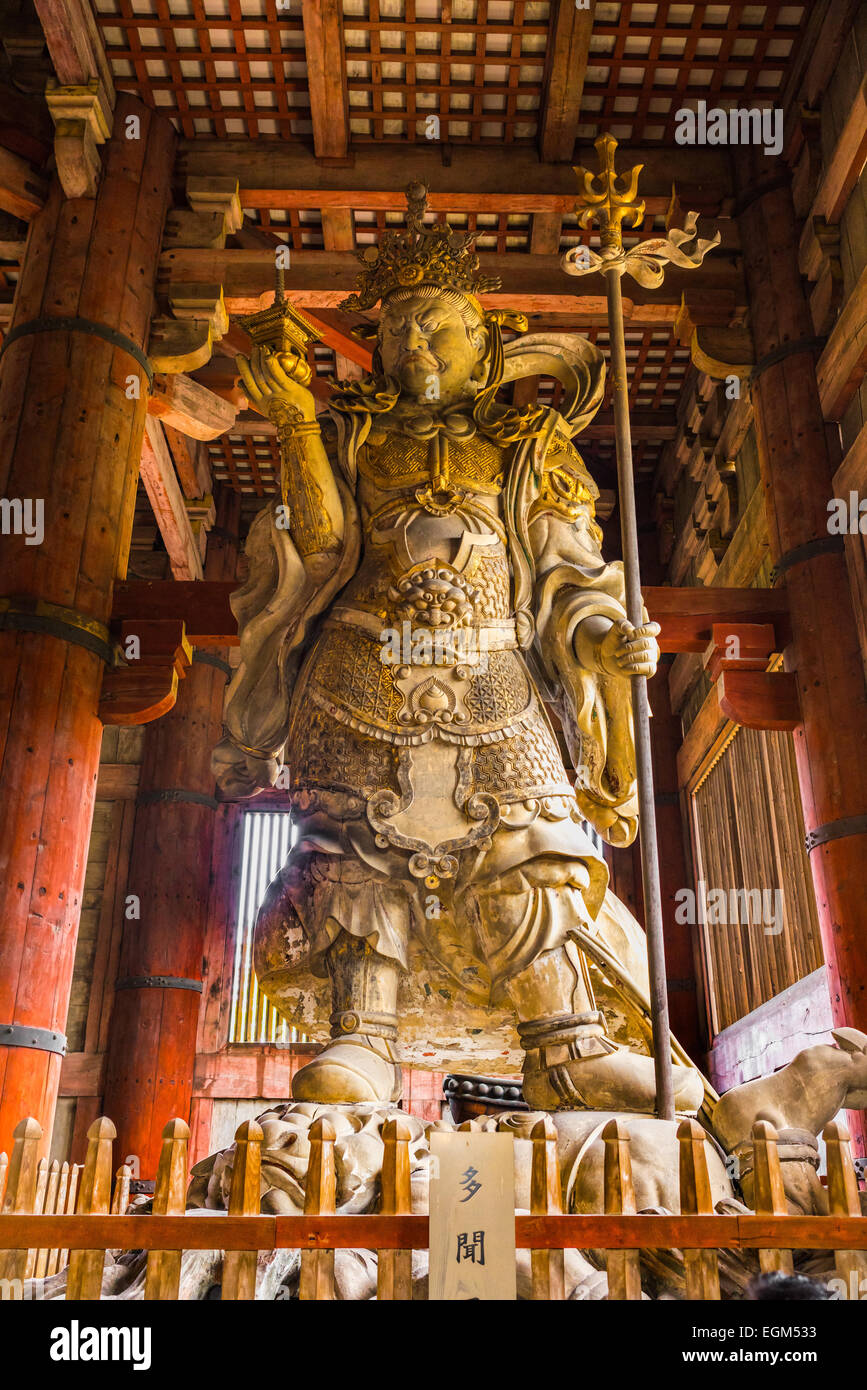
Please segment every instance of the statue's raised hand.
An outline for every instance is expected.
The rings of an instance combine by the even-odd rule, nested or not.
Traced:
[[[660,653],[656,639],[661,630],[659,623],[650,622],[634,628],[627,620],[614,624],[600,642],[598,650],[598,665],[606,674],[651,677],[655,674]]]
[[[253,409],[267,417],[271,416],[273,406],[279,402],[300,411],[303,420],[313,420],[315,416],[314,398],[308,386],[312,373],[308,363],[295,353],[276,352],[256,344],[249,359],[242,356],[236,357],[236,364],[242,377],[248,398]]]

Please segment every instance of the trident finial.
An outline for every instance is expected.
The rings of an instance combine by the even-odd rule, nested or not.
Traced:
[[[619,142],[609,132],[597,137],[595,145],[600,161],[600,170],[598,176],[580,166],[573,167],[582,184],[582,192],[576,205],[580,225],[586,229],[599,220],[602,248],[619,253],[622,249],[622,225],[624,221],[635,228],[640,225],[645,213],[645,202],[637,198],[638,177],[644,165],[635,165],[628,174],[617,175],[614,155]],[[601,192],[596,184],[597,177],[601,183]],[[625,181],[618,186],[618,179]]]

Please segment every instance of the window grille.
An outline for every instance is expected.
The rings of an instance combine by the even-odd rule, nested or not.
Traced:
[[[253,966],[253,934],[257,913],[270,882],[281,867],[297,834],[289,813],[284,811],[248,811],[242,817],[240,881],[235,940],[235,955],[229,1037],[231,1043],[289,1043],[306,1040],[299,1030],[284,1021],[262,993]]]

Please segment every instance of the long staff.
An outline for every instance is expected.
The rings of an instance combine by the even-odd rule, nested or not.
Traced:
[[[667,238],[650,238],[627,250],[623,249],[622,222],[640,226],[646,206],[636,195],[640,164],[620,181],[613,164],[617,141],[606,133],[595,142],[601,165],[598,177],[579,167],[574,170],[582,181],[582,192],[576,205],[582,227],[599,223],[601,248],[599,255],[582,246],[567,253],[562,262],[567,273],[578,275],[601,272],[606,279],[618,484],[627,617],[631,626],[640,627],[645,620],[641,586],[621,279],[627,272],[647,287],[661,285],[666,261],[690,268],[700,265],[705,254],[720,238],[704,242],[695,235],[696,214],[688,213],[685,230],[670,231]],[[650,712],[646,677],[632,677],[631,684],[639,807],[639,828],[648,955],[657,1112],[662,1119],[674,1119],[675,1108],[650,730]]]

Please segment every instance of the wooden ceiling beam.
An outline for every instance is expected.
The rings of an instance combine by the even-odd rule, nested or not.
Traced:
[[[483,274],[501,276],[504,291],[480,296],[487,308],[515,308],[528,313],[570,313],[578,324],[603,326],[607,321],[602,275],[585,276],[579,294],[574,280],[564,274],[557,256],[482,252],[479,258]],[[676,318],[683,292],[689,289],[691,302],[699,305],[705,321],[725,325],[747,306],[743,278],[735,258],[719,253],[709,257],[700,269],[687,271],[672,267],[661,290],[646,291],[631,282],[624,303],[627,322],[635,326],[668,325]],[[231,315],[248,313],[270,304],[273,294],[273,252],[241,249],[203,250],[177,248],[163,252],[160,265],[161,285],[167,290],[173,283],[218,282],[223,286],[226,306]],[[350,252],[294,251],[285,275],[287,297],[299,306],[311,309],[335,309],[355,287],[359,264]]]
[[[596,5],[594,0],[585,8],[578,8],[572,0],[557,0],[553,10],[543,102],[538,138],[541,158],[547,161],[567,161],[571,159],[577,136]]]
[[[789,642],[788,609],[785,590],[767,590],[693,587],[644,586],[642,592],[651,620],[661,623],[660,648],[664,652],[704,651],[711,639],[713,623],[773,622],[781,644]],[[188,640],[196,647],[215,647],[237,644],[237,623],[229,604],[229,597],[238,587],[234,581],[175,582],[167,581],[127,581],[115,584],[112,617],[112,626],[143,612],[155,619],[181,618],[184,622]]]
[[[410,146],[366,145],[353,149],[350,163],[334,165],[319,163],[311,150],[293,142],[265,139],[250,141],[202,137],[179,142],[179,176],[195,174],[238,178],[244,207],[297,208],[341,208],[400,210],[405,207],[404,187],[413,179],[422,179],[430,189],[430,206],[435,210],[463,211],[564,212],[573,211],[579,188],[570,164],[542,161],[532,147],[510,146],[507,159],[495,158],[489,148],[452,146],[449,165],[444,163],[442,147],[426,140]],[[640,188],[650,211],[666,211],[675,181],[682,206],[711,216],[733,192],[728,150],[722,147],[628,146],[629,161],[644,163]],[[590,143],[575,150],[574,163],[595,167],[595,151]]]
[[[302,20],[315,155],[319,158],[346,160],[349,148],[349,115],[344,46],[342,5],[339,0],[302,0]]]

